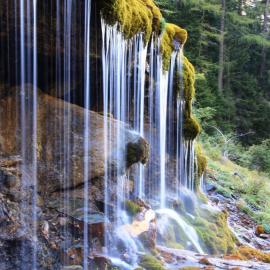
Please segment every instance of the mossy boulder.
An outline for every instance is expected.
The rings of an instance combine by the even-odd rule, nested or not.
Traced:
[[[141,211],[141,207],[137,204],[134,202],[130,200],[127,200],[125,203],[125,207],[127,212],[128,212],[129,215],[134,216],[140,212]]]
[[[144,33],[144,38],[146,43],[150,38],[152,32],[159,32],[161,27],[161,23],[162,17],[161,13],[159,9],[152,0],[103,0],[102,14],[106,21],[108,23],[112,25],[119,23],[120,30],[124,33],[124,35],[127,39],[132,37],[139,33]]]
[[[145,139],[141,138],[138,141],[134,142],[129,142],[127,145],[126,159],[127,167],[129,167],[133,164],[139,162],[143,163],[141,164],[145,164],[148,162],[149,154],[149,145]]]
[[[200,125],[194,116],[192,116],[184,119],[184,125],[183,130],[185,139],[189,141],[193,141],[200,133],[201,131],[201,127]]]
[[[154,256],[148,255],[142,255],[140,259],[139,265],[145,269],[146,270],[165,270],[165,269],[161,261],[160,261],[156,258]]]
[[[208,249],[209,253],[216,255],[219,254],[226,254],[235,251],[236,244],[235,244],[237,240],[229,228],[227,222],[227,212],[219,212],[221,213],[211,214],[207,215],[207,217],[197,217],[194,223],[194,227],[196,230],[200,238],[203,242],[206,249]]]
[[[187,31],[184,29],[174,24],[168,23],[166,23],[162,35],[161,48],[161,52],[163,56],[163,66],[164,70],[168,70],[169,69],[170,61],[171,56],[173,51],[179,49],[178,46],[183,46],[185,43],[187,39]]]

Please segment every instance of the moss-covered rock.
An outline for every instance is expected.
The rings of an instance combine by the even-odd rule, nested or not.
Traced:
[[[201,131],[201,127],[198,121],[192,114],[192,102],[195,95],[195,70],[193,66],[186,57],[184,57],[183,66],[183,76],[184,98],[185,102],[184,121],[184,125],[183,129],[184,133],[184,136],[186,140],[193,140],[199,135]],[[179,85],[177,91],[180,91]]]
[[[139,265],[145,269],[146,270],[165,270],[165,269],[161,261],[158,260],[158,259],[153,256],[149,255],[145,255],[140,258],[140,260]]]
[[[130,200],[127,200],[125,203],[125,207],[127,212],[132,216],[133,216],[140,212],[141,211],[141,207],[137,204],[134,202]]]
[[[226,254],[235,251],[235,247],[236,239],[229,228],[227,222],[227,212],[222,212],[214,215],[208,215],[206,218],[202,217],[197,217],[194,223],[194,227],[196,230],[200,238],[203,242],[206,249],[208,249],[209,253],[214,254]]]
[[[199,135],[201,131],[201,127],[197,120],[196,120],[194,116],[190,116],[192,117],[186,117],[184,120],[184,124],[183,128],[184,136],[186,140],[192,141]]]
[[[187,31],[176,25],[168,23],[166,23],[162,35],[161,48],[161,52],[163,56],[163,64],[164,70],[168,70],[172,53],[176,48],[176,44],[178,44],[182,47],[184,45],[187,39]]]
[[[131,38],[135,35],[140,32],[144,33],[144,37],[146,42],[149,40],[152,32],[159,32],[161,27],[162,16],[159,8],[155,5],[153,0],[103,0],[103,5],[102,14],[106,21],[108,23],[112,25],[119,23],[120,30],[123,32],[126,38]]]
[[[236,252],[229,255],[225,256],[226,259],[230,259],[247,260],[255,260],[267,263],[270,263],[270,255],[269,253],[265,253],[261,251],[248,246],[242,246],[238,248]]]
[[[183,74],[184,92],[184,97],[187,104],[187,107],[189,115],[190,117],[192,106],[192,101],[195,95],[195,69],[194,67],[189,61],[186,57],[184,57],[183,64]]]
[[[140,162],[145,165],[148,161],[149,155],[149,145],[145,139],[141,138],[136,142],[129,142],[127,145],[126,159],[127,167],[130,167],[132,164]]]
[[[205,172],[207,168],[207,159],[203,152],[201,145],[197,143],[196,146],[195,151],[197,159],[197,177],[198,180],[202,177]],[[199,180],[196,184],[197,188],[199,185]]]

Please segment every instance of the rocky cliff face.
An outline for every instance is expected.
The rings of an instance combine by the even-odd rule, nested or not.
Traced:
[[[117,121],[109,116],[104,118],[103,115],[91,111],[87,112],[82,108],[47,95],[39,91],[37,108],[37,122],[38,132],[37,136],[38,166],[38,185],[40,193],[50,193],[57,190],[73,188],[83,184],[85,180],[83,177],[84,159],[84,128],[85,124],[84,119],[86,113],[88,114],[89,126],[89,132],[87,136],[89,143],[88,161],[89,171],[88,181],[89,180],[104,176],[105,159],[111,160],[109,166],[112,172],[116,169],[117,157],[116,153],[120,151],[120,156],[125,156],[126,160],[124,167],[119,169],[124,173],[127,168],[133,164],[139,162],[146,162],[148,158],[149,147],[146,141],[133,131],[129,130],[125,123],[121,123],[119,132],[123,133],[126,141],[122,143],[122,149],[116,149],[117,145],[116,135],[117,131]],[[27,137],[25,148],[30,152],[33,147],[31,121],[25,121],[24,131],[22,131],[21,116],[22,105],[20,101],[21,93],[19,86],[9,90],[9,95],[0,101],[1,114],[0,143],[0,149],[2,156],[19,156],[22,148],[22,132],[25,132]],[[33,89],[31,85],[25,86],[25,94],[29,100],[33,100]],[[104,125],[110,125],[112,132],[108,138],[104,138]],[[110,151],[105,154],[104,145],[104,141],[111,145]],[[68,170],[68,181],[64,176],[64,170]],[[67,150],[69,155],[68,160],[65,156]],[[34,117],[31,113],[25,117]],[[30,165],[31,160],[27,160]]]
[[[26,113],[23,129],[21,119],[22,107],[20,86],[8,90],[8,95],[1,99],[0,104],[1,116],[0,127],[0,202],[0,225],[1,231],[0,236],[1,252],[0,269],[18,269],[24,262],[27,269],[31,268],[32,258],[35,249],[37,249],[38,261],[38,269],[60,269],[60,265],[81,263],[82,255],[84,214],[83,209],[85,201],[85,181],[89,181],[88,200],[89,209],[88,222],[94,247],[100,251],[104,238],[104,174],[104,122],[112,127],[109,139],[111,147],[107,154],[111,163],[107,164],[112,174],[116,168],[118,153],[126,159],[125,166],[121,169],[123,174],[128,167],[137,162],[146,162],[148,158],[149,147],[146,141],[127,127],[124,123],[120,123],[120,130],[125,135],[122,149],[116,149],[116,131],[117,121],[109,116],[105,118],[99,114],[65,102],[38,91],[38,97],[37,124],[38,128],[37,139],[37,182],[35,183],[31,169],[31,152],[34,146],[33,141],[33,125],[26,119],[32,119],[33,112]],[[91,124],[86,138],[91,138],[89,144],[88,161],[89,174],[87,178],[84,177],[84,124],[85,114],[88,114],[88,119]],[[26,100],[32,100],[33,90],[32,85],[24,85]],[[110,189],[112,189],[111,208],[115,205],[113,201],[117,196],[116,184],[112,181]],[[26,150],[28,158],[24,159],[21,153],[22,147]],[[22,146],[23,132],[26,137],[25,145]],[[35,222],[33,216],[36,211],[38,223]],[[36,186],[38,194],[33,193]],[[37,236],[33,235],[33,231],[37,231]],[[67,147],[70,152],[66,156]],[[36,195],[36,202],[32,201]]]

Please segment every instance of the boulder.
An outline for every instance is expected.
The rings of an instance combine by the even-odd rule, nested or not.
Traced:
[[[100,115],[92,111],[87,111],[81,107],[47,95],[38,90],[36,123],[37,127],[36,131],[37,139],[36,150],[37,152],[38,186],[40,193],[50,193],[59,190],[74,188],[81,185],[86,181],[104,176],[105,164],[113,173],[119,165],[119,158],[123,161],[121,166],[118,170],[124,173],[127,167],[137,162],[145,163],[148,159],[149,151],[148,143],[136,133],[128,129],[126,125],[110,117]],[[34,115],[31,107],[33,103],[33,87],[30,85],[24,85],[25,95],[23,96],[20,88],[16,87],[10,91],[8,96],[0,100],[0,108],[2,116],[0,120],[0,152],[2,156],[20,155],[22,147],[26,150],[26,155],[30,160],[24,160],[24,164],[31,163],[31,157],[34,145],[33,124]],[[84,178],[84,157],[85,155],[84,138],[89,138],[89,147],[87,155],[88,176]],[[110,135],[106,139],[108,147],[108,151],[106,151],[104,141],[105,132],[104,125],[110,126]],[[86,116],[89,120],[89,133],[85,134],[85,120]],[[23,118],[24,107],[22,101],[27,102],[27,109]],[[119,132],[122,136],[121,143],[116,139]],[[14,181],[11,178],[8,184],[13,185]],[[24,135],[25,141],[21,142]],[[108,163],[104,162],[108,159]],[[24,172],[31,174],[31,172]]]

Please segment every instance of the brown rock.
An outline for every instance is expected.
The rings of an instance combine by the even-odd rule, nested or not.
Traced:
[[[260,234],[264,234],[264,229],[263,225],[258,225],[256,228],[255,232],[256,236],[259,236]]]
[[[38,95],[37,118],[37,140],[38,162],[38,183],[39,191],[43,193],[49,193],[58,190],[76,187],[84,183],[85,179],[83,174],[84,162],[84,119],[86,111],[79,106],[67,103],[62,100],[47,95],[39,91]],[[116,150],[120,151],[120,155],[127,159],[127,167],[137,162],[145,163],[148,159],[149,149],[147,142],[136,133],[127,129],[126,125],[108,117],[104,119],[100,114],[91,111],[87,111],[90,127],[88,136],[91,140],[89,151],[89,175],[88,180],[104,176],[105,156],[111,163],[107,165],[112,171],[116,169],[119,157]],[[21,148],[22,129],[20,125],[21,105],[16,96],[20,96],[20,88],[13,88],[8,96],[0,100],[1,115],[5,115],[5,117],[1,117],[0,126],[0,151],[5,155],[19,155]],[[30,125],[31,121],[26,121],[25,127],[26,143],[27,152],[32,150],[32,130]],[[111,126],[111,135],[107,140],[110,145],[110,151],[106,153],[104,147],[104,121]],[[125,140],[122,147],[117,146],[116,134],[120,124],[120,132],[124,134]],[[25,94],[30,101],[32,98],[33,90],[31,85],[25,85]],[[126,166],[120,169],[124,173]],[[127,154],[124,148],[127,147]]]

